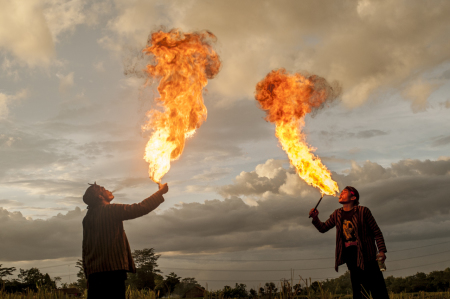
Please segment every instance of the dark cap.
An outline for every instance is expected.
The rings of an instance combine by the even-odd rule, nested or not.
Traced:
[[[83,201],[89,206],[97,205],[97,204],[101,203],[101,200],[99,196],[99,192],[101,187],[94,182],[94,184],[88,184],[90,185],[87,189],[83,197]]]
[[[346,186],[344,189],[344,190],[348,190],[352,195],[353,196],[355,196],[357,201],[359,201],[359,193],[354,187],[350,186]]]

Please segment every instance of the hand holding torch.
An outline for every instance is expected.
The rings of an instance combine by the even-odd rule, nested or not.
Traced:
[[[318,202],[313,210],[316,210],[322,199],[324,195],[323,193],[322,195]],[[311,215],[308,217],[311,218]]]

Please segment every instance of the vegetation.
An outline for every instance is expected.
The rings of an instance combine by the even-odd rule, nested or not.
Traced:
[[[18,274],[17,279],[13,279],[9,280],[3,278],[9,276],[17,269],[13,267],[9,268],[2,268],[0,263],[0,281],[1,287],[3,292],[14,293],[28,291],[26,290],[37,291],[38,289],[45,290],[49,290],[56,289],[56,283],[61,279],[58,277],[54,277],[53,281],[47,273],[43,274],[38,268],[32,268],[27,270],[23,269],[20,269]]]
[[[394,293],[403,293],[432,292],[445,292],[450,290],[450,268],[447,268],[442,271],[434,271],[427,274],[420,272],[414,275],[405,277],[398,277],[388,276],[385,280],[388,291]],[[346,273],[335,279],[327,280],[322,283],[322,286],[324,290],[332,292],[336,294],[348,294],[352,293],[350,275],[348,271]]]
[[[276,283],[268,282],[257,289],[247,290],[247,286],[242,283],[237,283],[233,286],[224,286],[223,290],[211,291],[203,290],[203,299],[228,299],[235,298],[258,299],[288,299],[319,298],[323,299],[340,298],[352,298],[352,292],[350,276],[348,271],[339,277],[321,282],[302,280],[292,286],[290,282],[286,280]],[[183,278],[172,272],[164,277],[158,267],[157,262],[160,256],[156,254],[154,248],[139,250],[134,250],[133,255],[136,265],[137,273],[128,273],[127,286],[127,299],[139,298],[147,299],[183,297],[186,293],[196,287],[201,287],[195,279],[190,277]],[[47,273],[43,274],[38,268],[20,269],[17,277],[9,280],[5,279],[14,273],[17,268],[2,268],[0,263],[0,299],[44,298],[61,299],[67,297],[61,291],[56,288],[59,277],[51,278]],[[420,272],[414,275],[402,278],[398,277],[388,276],[385,280],[391,299],[450,299],[450,267],[442,271],[434,271],[428,274]],[[79,269],[77,281],[71,284],[63,283],[61,288],[76,288],[86,295],[86,287],[87,283],[81,259],[76,264]],[[201,289],[196,291],[202,293]]]

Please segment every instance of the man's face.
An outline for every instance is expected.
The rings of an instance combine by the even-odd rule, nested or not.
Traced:
[[[102,185],[100,188],[100,193],[105,200],[109,202],[113,200],[114,199],[114,195],[108,190],[106,190]]]
[[[347,204],[353,202],[351,201],[356,199],[356,198],[349,190],[345,189],[341,192],[341,193],[339,197],[339,203],[343,204]]]

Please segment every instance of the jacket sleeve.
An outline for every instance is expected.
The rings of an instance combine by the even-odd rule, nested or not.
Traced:
[[[377,246],[379,252],[387,252],[383,235],[374,218],[371,212],[368,208],[365,208],[364,217],[365,215],[366,222],[368,226],[376,241]]]
[[[328,231],[332,228],[335,227],[336,223],[337,209],[336,211],[332,213],[327,221],[323,222],[322,223],[318,217],[314,218],[312,222],[319,232],[324,233]]]
[[[112,217],[118,220],[128,220],[137,218],[145,215],[149,213],[158,207],[164,200],[161,192],[157,190],[157,192],[142,201],[142,202],[134,204],[111,204],[107,206],[107,208],[111,214]]]

